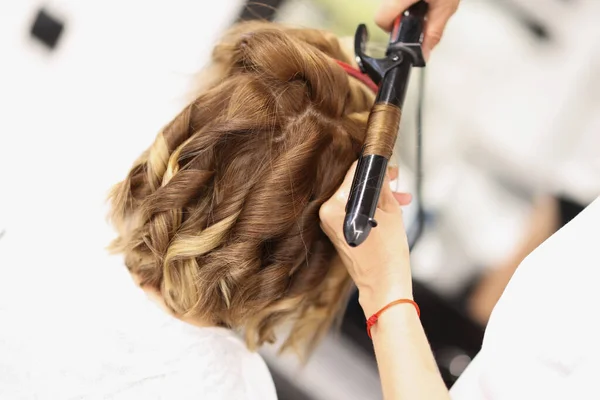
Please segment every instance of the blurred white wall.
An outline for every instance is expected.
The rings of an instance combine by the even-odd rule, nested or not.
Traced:
[[[566,2],[551,0],[513,0],[509,1],[463,0],[455,17],[448,24],[443,40],[432,56],[427,69],[427,83],[424,115],[425,199],[434,219],[420,246],[414,254],[415,275],[449,293],[458,288],[481,267],[495,266],[509,255],[524,234],[532,197],[541,194],[563,194],[585,204],[600,194],[600,149],[599,96],[600,73],[598,68],[600,36],[600,2],[593,0]],[[413,136],[417,80],[413,79],[405,110],[400,145],[404,159],[410,166],[414,160],[414,143]],[[545,25],[550,35],[550,41],[540,43],[505,5],[512,2],[529,17]]]
[[[238,16],[241,0],[225,0],[214,2],[183,0],[156,1],[120,0],[53,1],[49,2],[0,0],[0,232],[5,231],[0,241],[0,325],[15,332],[10,346],[33,346],[36,336],[44,333],[40,326],[56,326],[56,318],[78,318],[84,325],[87,317],[99,318],[108,301],[115,302],[114,311],[130,290],[120,258],[109,258],[104,249],[114,235],[105,222],[105,197],[111,185],[124,178],[133,160],[150,144],[158,130],[182,107],[190,79],[208,58],[213,44],[223,29]],[[67,26],[55,52],[51,52],[30,38],[28,32],[37,8],[43,4],[48,4],[48,11],[64,18]],[[99,307],[95,312],[89,308],[94,304]]]
[[[55,222],[49,232],[54,238],[72,234],[71,220],[92,222],[98,218],[105,193],[112,184],[123,178],[133,160],[152,140],[157,132],[181,107],[191,79],[209,57],[214,42],[239,13],[242,0],[211,2],[185,0],[167,1],[112,0],[104,1],[9,1],[1,0],[0,5],[0,120],[2,131],[0,135],[1,209],[10,211],[7,216],[12,224],[30,223],[41,226],[40,220],[51,220]],[[30,38],[28,32],[37,7],[47,3],[48,11],[64,18],[66,27],[55,51],[51,52]],[[98,243],[106,242],[103,236],[87,239]]]

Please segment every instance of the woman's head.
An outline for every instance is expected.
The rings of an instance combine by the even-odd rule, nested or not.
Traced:
[[[244,331],[250,348],[275,339],[275,329],[289,321],[292,330],[283,347],[300,347],[312,344],[325,332],[344,303],[351,283],[330,242],[319,226],[318,209],[334,192],[360,151],[367,119],[373,96],[363,84],[348,77],[334,59],[349,62],[335,37],[314,30],[286,28],[269,23],[250,23],[237,26],[215,47],[204,90],[158,134],[156,140],[135,163],[125,180],[117,185],[111,194],[112,220],[120,236],[112,244],[112,250],[125,254],[125,264],[143,286],[160,292],[167,306],[177,315],[192,317]]]

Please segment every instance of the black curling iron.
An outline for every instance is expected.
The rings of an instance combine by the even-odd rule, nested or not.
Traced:
[[[350,246],[355,247],[364,242],[372,229],[378,225],[374,218],[389,160],[392,154],[399,128],[403,106],[412,67],[425,67],[425,61],[422,49],[423,34],[428,4],[422,0],[413,5],[395,20],[384,59],[376,59],[365,55],[365,45],[368,38],[367,27],[363,24],[358,26],[355,36],[355,50],[356,60],[361,70],[369,76],[378,86],[377,96],[368,121],[365,142],[358,162],[346,208],[346,214],[343,227],[345,239]],[[422,227],[422,209],[419,207],[419,234]]]

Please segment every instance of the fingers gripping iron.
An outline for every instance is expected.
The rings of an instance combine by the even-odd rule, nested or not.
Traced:
[[[388,162],[392,154],[400,124],[401,112],[405,97],[412,67],[425,67],[425,62],[422,47],[423,32],[428,5],[425,1],[418,1],[395,20],[386,52],[385,58],[377,59],[368,56],[364,53],[368,35],[366,25],[360,24],[355,35],[355,48],[356,60],[361,70],[368,75],[378,86],[377,96],[368,121],[364,147],[360,155],[347,204],[343,230],[346,242],[353,247],[360,245],[368,236],[372,228],[377,226],[374,216],[387,169]]]

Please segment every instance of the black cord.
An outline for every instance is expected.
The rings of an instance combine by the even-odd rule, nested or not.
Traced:
[[[423,204],[423,195],[422,191],[423,183],[423,164],[422,127],[423,103],[425,88],[425,68],[420,70],[419,83],[419,90],[417,106],[416,127],[416,171],[415,175],[416,179],[416,188],[415,193],[416,197],[417,217],[416,225],[409,238],[409,249],[412,249],[418,241],[423,233],[425,221],[425,214]]]

